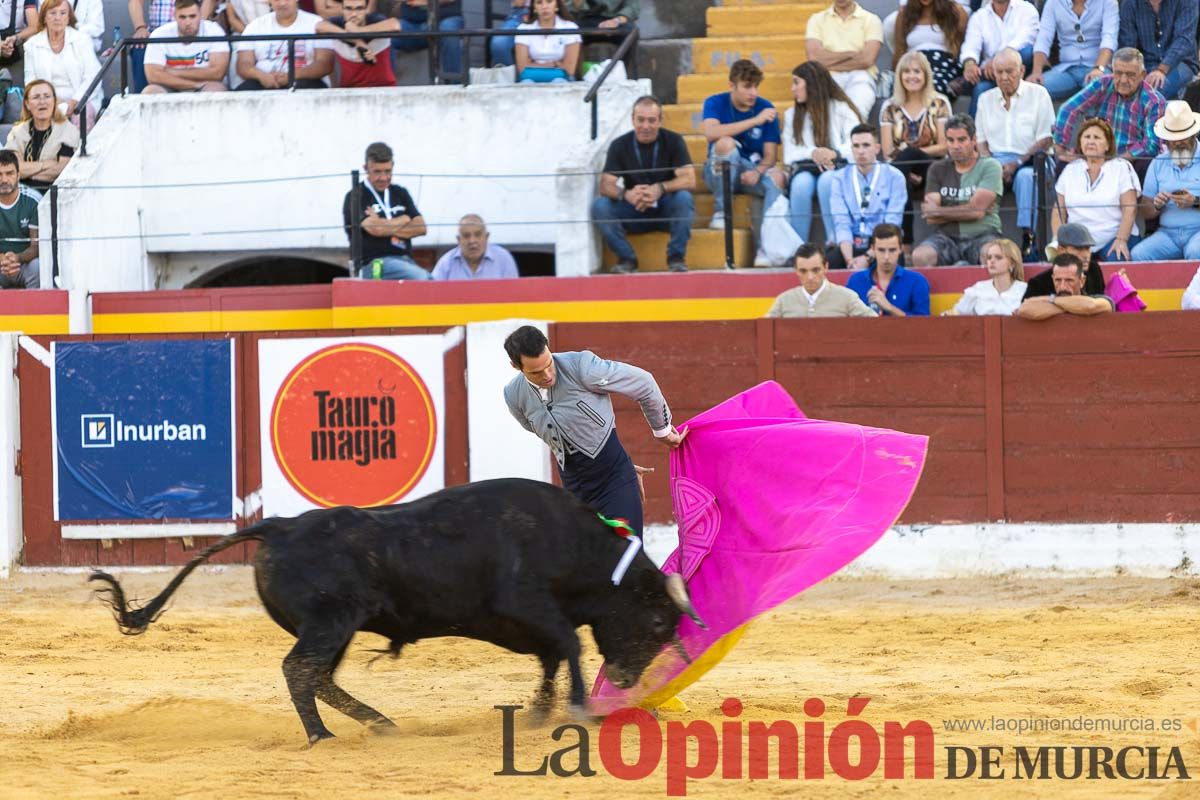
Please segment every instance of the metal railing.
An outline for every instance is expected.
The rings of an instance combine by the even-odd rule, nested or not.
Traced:
[[[317,40],[334,40],[351,41],[377,39],[424,39],[428,45],[431,75],[439,78],[441,73],[437,66],[438,51],[437,42],[444,38],[470,39],[500,35],[517,37],[544,35],[548,33],[567,33],[590,37],[622,39],[615,53],[583,100],[592,104],[592,139],[598,135],[598,90],[620,60],[628,60],[628,77],[637,79],[636,48],[639,37],[636,27],[623,30],[608,28],[543,29],[527,31],[512,29],[487,28],[446,31],[433,30],[416,32],[396,31],[261,35],[231,35],[204,37],[163,37],[122,39],[103,61],[100,69],[77,102],[80,116],[80,156],[87,156],[88,102],[108,73],[113,63],[119,56],[121,96],[128,94],[130,51],[149,44],[200,43],[222,43],[280,41],[287,43],[288,91],[295,89],[295,43]],[[470,84],[469,46],[464,51],[463,67],[458,79],[463,86]],[[436,14],[431,16],[431,26],[436,26]]]

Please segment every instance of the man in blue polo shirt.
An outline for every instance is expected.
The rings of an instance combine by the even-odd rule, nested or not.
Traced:
[[[1200,260],[1200,159],[1196,145],[1200,137],[1200,116],[1185,101],[1172,100],[1167,105],[1164,115],[1155,125],[1155,133],[1167,148],[1148,167],[1142,191],[1142,209],[1147,219],[1160,218],[1159,230],[1139,242],[1132,250],[1132,257],[1138,260],[1155,261],[1179,259]]]
[[[866,305],[885,316],[930,316],[930,289],[927,279],[921,274],[898,265],[902,252],[902,232],[898,226],[886,222],[875,227],[870,240],[870,246],[874,261],[869,268],[853,274],[847,282],[847,287],[855,291]]]
[[[730,91],[707,97],[703,106],[701,130],[710,145],[703,178],[715,197],[715,211],[709,228],[724,229],[724,201],[721,172],[729,168],[733,192],[762,196],[764,213],[782,193],[782,188],[769,173],[777,162],[781,140],[777,110],[770,102],[758,96],[758,87],[764,77],[762,71],[750,60],[743,59],[735,62],[730,69]],[[770,266],[761,248],[755,262],[755,266]],[[761,225],[760,218],[753,221],[757,239]]]

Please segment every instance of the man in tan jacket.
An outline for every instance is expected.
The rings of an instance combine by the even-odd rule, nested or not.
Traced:
[[[827,264],[823,249],[818,245],[806,243],[798,248],[795,258],[795,271],[800,280],[800,286],[782,293],[777,298],[765,316],[775,318],[848,317],[873,317],[877,316],[859,297],[856,292],[826,280]]]

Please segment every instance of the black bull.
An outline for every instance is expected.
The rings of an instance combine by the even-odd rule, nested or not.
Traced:
[[[590,625],[610,680],[620,687],[632,686],[654,657],[674,638],[682,612],[699,623],[679,576],[665,577],[643,552],[638,552],[618,586],[611,577],[628,544],[586,507],[562,489],[537,481],[502,479],[455,487],[403,505],[373,509],[344,507],[313,511],[296,518],[272,518],[218,541],[191,560],[158,595],[141,607],[129,604],[117,579],[96,571],[90,579],[105,585],[97,591],[113,609],[122,634],[139,635],[162,613],[165,603],[192,570],[223,549],[252,539],[261,542],[254,559],[256,588],[270,618],[298,639],[282,663],[288,689],[311,743],[332,736],[317,713],[316,698],[365,725],[392,727],[391,720],[337,687],[332,676],[357,630],[388,637],[393,657],[407,644],[430,637],[461,636],[485,641],[540,659],[543,677],[535,708],[546,715],[554,702],[554,679],[562,660],[569,662],[571,707],[582,711],[585,701],[577,626]]]

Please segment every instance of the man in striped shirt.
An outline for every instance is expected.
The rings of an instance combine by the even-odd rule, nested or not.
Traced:
[[[1164,115],[1166,101],[1161,94],[1144,83],[1146,73],[1142,54],[1134,48],[1123,48],[1115,53],[1113,74],[1097,78],[1061,106],[1053,132],[1056,153],[1060,161],[1069,162],[1078,157],[1075,138],[1080,125],[1085,119],[1100,118],[1109,122],[1114,132],[1118,155],[1131,161],[1142,178],[1151,160],[1159,153],[1160,143],[1154,132],[1154,123]]]

